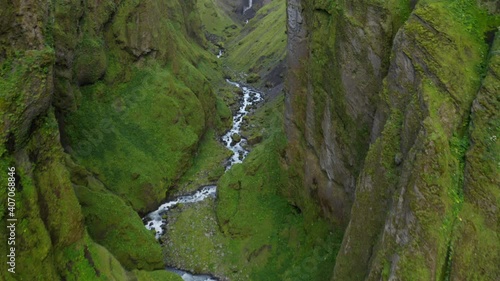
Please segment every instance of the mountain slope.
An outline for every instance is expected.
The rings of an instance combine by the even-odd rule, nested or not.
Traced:
[[[177,275],[165,271],[161,249],[153,234],[145,229],[137,211],[145,212],[156,206],[178,179],[191,166],[193,155],[208,128],[222,130],[224,121],[220,120],[217,110],[224,110],[217,102],[208,79],[222,79],[212,55],[202,49],[206,43],[201,32],[200,20],[191,1],[99,1],[75,2],[59,0],[55,1],[1,1],[0,55],[1,161],[1,170],[7,172],[8,167],[16,168],[16,275],[2,270],[2,280],[180,280]],[[7,240],[6,223],[7,213],[3,207],[0,214],[2,228],[1,239]],[[1,202],[7,202],[7,189],[2,189],[0,196]],[[151,157],[152,151],[157,151],[163,159]]]

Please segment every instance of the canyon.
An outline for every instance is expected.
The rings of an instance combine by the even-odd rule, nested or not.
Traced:
[[[74,1],[66,0],[0,1],[0,168],[2,175],[0,226],[1,252],[10,254],[8,198],[15,198],[15,274],[4,268],[0,273],[0,280],[417,280],[498,280],[500,259],[500,57],[500,2],[493,0],[253,0],[103,0]],[[12,167],[15,196],[6,188]],[[7,264],[8,255],[3,254],[2,263]]]

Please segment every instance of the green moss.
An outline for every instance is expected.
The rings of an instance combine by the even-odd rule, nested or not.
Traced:
[[[483,34],[491,28],[488,16],[474,4],[455,1],[436,3],[425,5],[415,11],[419,17],[435,28],[434,32],[424,25],[414,24],[408,25],[408,30],[426,50],[426,70],[420,70],[425,77],[431,71],[438,79],[424,80],[422,84],[425,102],[429,104],[429,116],[424,123],[429,137],[426,146],[431,145],[433,151],[439,151],[438,157],[433,157],[434,161],[426,160],[435,172],[426,174],[423,178],[424,182],[419,184],[419,192],[433,204],[428,206],[414,202],[412,208],[420,222],[423,231],[417,233],[419,241],[425,241],[434,248],[433,255],[441,266],[435,270],[436,278],[447,280],[452,273],[453,261],[456,256],[456,235],[461,219],[457,216],[461,211],[464,200],[463,188],[464,182],[465,153],[469,144],[466,133],[469,109],[480,82],[486,57],[485,52],[487,47],[483,40]],[[403,251],[408,257],[402,272],[404,278],[413,278],[424,271],[428,271],[432,264],[415,265],[414,260],[416,252]],[[449,44],[459,44],[454,53],[436,47],[436,40],[443,41],[443,36]],[[422,260],[427,260],[425,251],[419,251]],[[449,20],[435,22],[438,17],[449,17]],[[449,67],[460,60],[460,67]],[[446,36],[439,32],[446,30]],[[428,212],[429,208],[434,212]]]
[[[44,224],[38,205],[38,197],[36,189],[31,178],[27,174],[29,173],[14,162],[12,162],[7,165],[2,165],[2,170],[7,171],[7,167],[15,166],[18,175],[21,175],[21,179],[18,183],[18,188],[16,195],[16,215],[18,218],[16,225],[16,274],[12,275],[5,271],[5,280],[58,280],[59,276],[56,265],[53,261],[53,249],[50,234]],[[3,191],[0,194],[0,199],[7,203],[7,193]],[[0,226],[6,229],[6,217],[2,213],[2,222]],[[7,242],[7,231],[1,231],[0,237]],[[3,243],[1,248],[7,254],[7,243]],[[2,257],[2,262],[6,263],[6,258]],[[6,160],[6,156],[2,156],[2,160]],[[33,276],[33,272],[37,273],[36,277]],[[22,185],[22,192],[19,188]]]
[[[192,165],[181,178],[178,185],[180,189],[176,192],[184,194],[197,190],[201,186],[212,184],[216,182],[221,177],[225,170],[223,165],[226,160],[232,153],[219,142],[213,130],[209,130],[204,136],[197,151],[193,156],[193,161]]]
[[[106,71],[107,65],[107,60],[104,46],[104,42],[90,38],[86,37],[82,41],[79,45],[76,53],[76,57],[74,66],[74,70],[77,81],[80,85],[90,84],[95,83],[98,79],[102,78]]]
[[[170,71],[156,66],[147,70],[136,70],[132,80],[128,83],[109,88],[100,83],[84,88],[80,109],[69,117],[67,126],[74,152],[81,163],[97,173],[109,189],[126,199],[137,210],[150,209],[164,198],[168,187],[172,185],[190,164],[190,155],[195,151],[205,126],[205,118],[200,101],[192,91],[173,77]],[[134,180],[131,174],[139,174]]]
[[[21,12],[28,20],[16,25],[27,30],[35,20],[45,34],[39,34],[37,29],[24,34],[16,34],[19,39],[0,47],[3,55],[0,70],[0,98],[1,126],[0,165],[4,171],[7,166],[15,166],[20,177],[17,197],[19,218],[17,227],[18,249],[17,280],[121,280],[134,279],[133,274],[125,271],[118,259],[128,268],[163,268],[161,251],[152,234],[147,231],[131,205],[139,209],[150,209],[163,199],[167,190],[185,171],[191,163],[191,157],[207,127],[226,127],[229,120],[220,120],[217,112],[228,115],[223,103],[216,109],[216,98],[208,79],[223,81],[212,55],[202,49],[203,41],[193,1],[130,1],[88,1],[84,2],[52,1],[46,9],[38,9],[39,3],[31,3],[35,8]],[[86,169],[79,166],[80,172],[68,171],[71,161],[61,148],[58,125],[50,103],[55,106],[61,122],[68,121],[67,126],[59,129],[68,133],[73,149],[71,153],[79,163],[92,168],[95,176],[103,179],[107,186],[122,197],[118,197],[97,184],[77,188],[84,211],[85,220],[92,237],[106,245],[119,259],[114,258],[105,248],[94,243],[86,232],[81,209],[73,190],[73,182],[88,182]],[[140,271],[140,280],[180,279],[171,273]],[[12,26],[19,11],[9,4],[7,10],[2,9],[2,26]],[[38,43],[39,38],[42,44],[55,45],[42,48]],[[5,202],[6,195],[3,189],[0,198]],[[43,49],[22,51],[33,46]],[[145,33],[154,37],[142,40]],[[221,173],[215,172],[209,176],[215,178]],[[0,217],[4,218],[5,212],[3,208]],[[5,220],[1,224],[5,230]]]
[[[500,146],[496,137],[500,134],[500,118],[498,112],[499,101],[497,97],[500,84],[498,73],[500,73],[500,43],[498,31],[495,40],[490,51],[487,72],[472,109],[470,131],[470,146],[465,156],[465,165],[463,183],[463,189],[464,204],[457,217],[458,219],[453,242],[450,247],[453,251],[449,275],[450,279],[485,280],[493,279],[500,274],[497,265],[500,261],[498,237],[498,215],[493,210],[498,209],[500,194],[498,189],[500,169]],[[462,146],[458,146],[461,153]]]
[[[400,175],[400,171],[395,162],[395,156],[399,153],[399,149],[401,140],[402,120],[402,114],[398,110],[394,109],[384,128],[382,135],[375,143],[371,145],[365,160],[365,166],[363,171],[358,180],[356,194],[356,198],[352,212],[350,225],[346,231],[346,235],[343,243],[345,248],[347,243],[354,243],[345,241],[357,241],[351,247],[350,251],[342,251],[337,258],[334,278],[344,278],[344,276],[349,276],[358,279],[366,277],[367,272],[365,272],[370,253],[367,249],[375,246],[383,227],[386,211],[385,207],[391,199],[391,193],[398,181]],[[351,261],[359,261],[352,265]]]
[[[393,49],[395,53],[402,52],[409,58],[418,83],[398,89],[403,83],[399,79],[414,75],[398,68],[400,64],[390,71],[381,96],[389,104],[390,112],[381,137],[371,146],[358,181],[350,225],[345,236],[343,248],[350,251],[342,251],[337,258],[334,278],[343,279],[350,277],[374,279],[392,276],[405,280],[447,280],[457,252],[456,235],[464,199],[463,187],[464,181],[465,154],[469,145],[467,133],[468,116],[472,101],[480,84],[487,46],[483,40],[482,34],[489,30],[487,17],[472,3],[460,7],[460,17],[456,8],[460,1],[428,1],[419,3],[413,13],[400,31]],[[465,27],[473,23],[475,30]],[[471,21],[463,20],[463,16],[469,17]]]
[[[261,77],[260,76],[260,75],[255,73],[251,73],[251,75],[250,73],[246,80],[247,83],[255,83],[259,81]]]
[[[259,9],[255,17],[250,20],[242,29],[239,35],[226,44],[228,56],[226,61],[234,71],[247,73],[252,72],[258,73],[262,76],[270,71],[272,67],[276,66],[277,62],[284,60],[286,43],[286,3],[282,0],[273,0],[268,4]]]
[[[1,133],[0,137],[6,141],[9,134],[11,134],[11,145],[19,147],[27,142],[29,131],[30,122],[35,118],[37,114],[42,114],[47,110],[49,101],[51,96],[51,83],[52,65],[54,61],[54,50],[49,47],[40,50],[19,51],[14,55],[3,61],[0,67],[0,111],[2,115],[0,125],[4,128]]]
[[[201,20],[203,24],[203,28],[210,34],[217,36],[215,39],[219,45],[223,45],[223,42],[229,37],[231,37],[238,33],[240,27],[238,23],[229,16],[234,12],[229,10],[229,7],[225,7],[221,1],[211,0],[199,0],[201,1],[196,1],[197,5],[196,7],[199,12]]]
[[[66,280],[108,280],[107,276],[101,275],[99,270],[95,266],[92,253],[89,249],[89,238],[86,242],[80,241],[63,249],[62,252],[58,258],[59,265],[61,269],[61,276]],[[119,267],[116,269],[121,270],[123,274],[123,268]]]
[[[86,25],[93,17],[104,18],[111,10],[116,12],[102,35],[90,27],[86,32],[80,45],[75,66],[76,74],[91,77],[82,82],[88,86],[80,87],[82,95],[77,101],[79,109],[67,116],[65,130],[68,134],[72,153],[83,166],[91,168],[112,192],[120,196],[136,210],[143,212],[153,209],[166,195],[168,191],[190,167],[194,153],[198,150],[198,145],[207,128],[216,128],[221,133],[229,122],[227,107],[216,98],[209,80],[218,83],[223,81],[214,56],[201,48],[204,42],[200,37],[199,22],[196,11],[188,9],[195,4],[191,1],[182,2],[171,1],[163,5],[153,1],[125,1],[116,7],[109,5],[102,7],[89,4],[99,15],[93,14],[85,19]],[[100,46],[97,56],[91,49]],[[84,58],[92,52],[92,60]],[[87,76],[85,69],[90,71]]]
[[[98,182],[95,179],[89,178],[89,187],[77,186],[75,190],[81,205],[89,233],[94,240],[105,247],[128,269],[144,269],[149,270],[162,268],[163,264],[161,252],[161,248],[154,237],[154,235],[145,228],[139,216],[118,197],[108,191]]]
[[[51,111],[48,115],[35,121],[29,142],[18,152],[20,156],[11,158],[2,154],[2,164],[15,167],[18,178],[15,198],[16,202],[15,216],[18,220],[16,224],[16,280],[58,280],[62,277],[68,280],[77,280],[75,276],[67,273],[68,258],[72,260],[75,273],[86,277],[95,276],[94,269],[85,262],[81,264],[77,261],[84,256],[72,251],[81,244],[85,236],[81,212],[70,182],[70,175],[64,164],[64,155],[57,143],[59,137],[57,125],[54,115]],[[3,239],[6,233],[2,232]]]
[[[166,235],[163,237],[165,258],[169,266],[181,268],[192,272],[203,273],[219,273],[224,270],[227,270],[226,265],[219,259],[228,250],[226,250],[223,238],[217,228],[216,222],[213,210],[214,206],[214,199],[207,199],[202,202],[194,204],[187,204],[179,206],[167,214],[168,223]]]
[[[151,272],[145,271],[140,271],[136,270],[133,272],[137,279],[137,281],[182,281],[183,279],[178,275],[174,273],[165,270],[149,271]]]
[[[280,156],[284,148],[285,142],[281,126],[281,102],[276,101],[272,104],[264,107],[256,114],[257,119],[264,120],[263,142],[255,147],[242,165],[235,165],[221,180],[219,184],[219,195],[217,205],[217,217],[222,230],[226,237],[232,239],[232,243],[229,247],[230,251],[230,258],[236,268],[247,268],[251,280],[322,280],[331,274],[331,269],[338,245],[339,233],[335,231],[321,219],[310,222],[305,221],[304,215],[294,207],[283,197],[281,192],[287,189],[287,177],[282,165]]]
[[[471,280],[494,280],[498,274],[498,269],[497,265],[500,258],[498,251],[499,247],[498,242],[498,232],[490,227],[483,217],[476,215],[480,212],[477,206],[465,202],[460,215],[460,223],[459,230],[454,240],[453,249],[453,258],[451,262],[451,266],[450,279],[457,278],[465,278]],[[468,267],[464,268],[467,263]],[[499,198],[497,193],[496,198]]]
[[[105,25],[110,21],[113,15],[117,11],[119,4],[115,1],[111,0],[103,1],[92,0],[85,3],[85,16],[80,24],[80,28],[82,28],[85,33],[98,33],[102,28]],[[72,7],[74,10],[74,5],[73,3]]]
[[[95,267],[95,269],[99,276],[103,276],[103,279],[112,280],[127,280],[127,273],[118,260],[104,247],[92,241],[87,248],[84,248],[84,255],[88,260]],[[90,251],[91,257],[92,258],[88,258],[89,254]]]
[[[228,106],[228,105],[224,100],[222,97],[218,96],[216,100],[216,106],[217,114],[219,118],[217,125],[218,133],[221,134],[229,128],[231,127],[232,121],[232,114],[231,110]]]
[[[446,88],[450,93],[450,97],[443,97],[446,99],[451,99],[464,111],[468,109],[475,90],[479,87],[481,76],[476,74],[480,73],[481,65],[486,58],[486,54],[487,46],[482,38],[477,37],[476,32],[464,32],[466,23],[456,20],[457,13],[454,9],[454,6],[446,2],[441,2],[431,5],[425,5],[413,12],[426,22],[430,23],[438,32],[446,30],[446,35],[442,33],[436,33],[417,21],[412,21],[407,25],[407,29],[410,36],[414,36],[415,40],[428,52],[428,59],[426,59],[428,70],[437,75],[440,81],[433,80],[429,83],[443,83]],[[462,46],[452,53],[445,48],[436,47],[437,40],[445,44],[451,46],[457,44]],[[451,69],[447,66],[456,64],[458,60],[463,63],[462,67]],[[460,13],[466,13],[472,16],[477,11],[472,9]],[[487,26],[479,26],[481,34],[487,31]],[[462,79],[461,83],[454,83],[465,75],[468,79]],[[446,21],[436,21],[436,17],[443,17]]]
[[[182,280],[179,275],[163,270],[151,271],[139,270],[135,270],[128,272],[124,269],[120,263],[107,249],[91,240],[87,233],[82,241],[80,241],[64,249],[58,259],[61,266],[61,277],[65,280],[132,280],[143,281],[166,280]]]
[[[74,194],[67,170],[61,157],[61,151],[58,156],[55,152],[53,155],[57,155],[56,161],[49,162],[41,169],[35,171],[34,178],[39,196],[39,203],[41,210],[41,214],[50,233],[53,246],[58,247],[64,247],[81,238],[83,230],[81,209],[75,207],[78,203]]]

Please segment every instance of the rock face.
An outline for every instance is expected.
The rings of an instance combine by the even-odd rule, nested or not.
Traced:
[[[492,95],[498,96],[497,32],[494,45],[492,38],[499,23],[498,10],[491,2],[443,1],[436,3],[425,1],[354,1],[344,2],[288,0],[288,67],[285,120],[288,139],[287,160],[292,172],[301,183],[293,187],[297,205],[306,205],[307,197],[317,201],[317,211],[341,227],[346,227],[341,250],[337,257],[332,280],[470,280],[492,280],[500,274],[497,267],[500,244],[493,233],[498,230],[498,157],[492,155],[500,148],[496,139],[498,125],[498,102]],[[482,261],[471,268],[464,265],[476,257]]]
[[[500,33],[496,32],[493,46],[490,50],[490,56],[485,77],[472,106],[470,129],[470,147],[465,156],[464,189],[464,202],[458,218],[461,222],[456,231],[456,237],[452,245],[455,255],[451,265],[451,280],[493,279],[500,274],[496,264],[500,263],[500,247],[498,243],[498,235],[500,231],[499,216],[499,198],[500,174],[498,165],[499,161],[500,149],[497,138],[500,132],[500,115],[499,111],[500,105],[499,95],[500,85]]]
[[[344,224],[348,221],[351,203],[354,197],[356,179],[360,171],[369,143],[379,136],[384,122],[384,112],[377,111],[378,101],[377,96],[382,87],[382,81],[387,71],[392,39],[408,13],[410,8],[400,4],[379,4],[368,1],[357,1],[348,5],[336,4],[325,1],[312,4],[307,1],[288,1],[288,57],[289,73],[286,100],[286,127],[291,146],[289,153],[290,163],[298,163],[305,158],[307,169],[296,169],[308,190],[314,190],[311,195],[321,201],[321,207],[325,214]]]

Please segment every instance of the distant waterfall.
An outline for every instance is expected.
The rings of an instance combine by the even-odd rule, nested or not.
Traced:
[[[246,11],[252,8],[253,2],[253,0],[249,0],[249,6],[248,7],[244,7],[243,13],[244,15]]]

